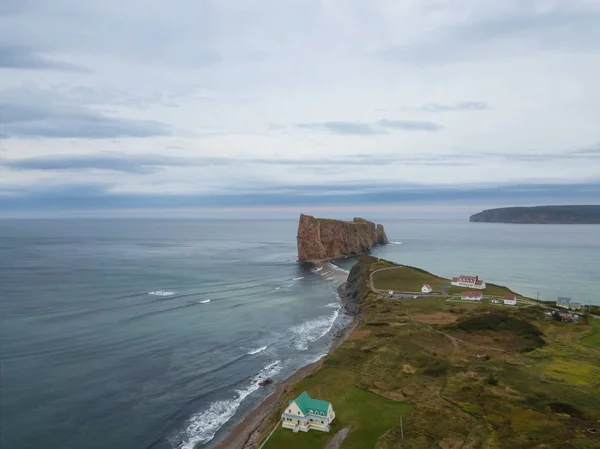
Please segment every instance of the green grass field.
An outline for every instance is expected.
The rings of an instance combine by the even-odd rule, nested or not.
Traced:
[[[311,396],[325,399],[331,401],[336,412],[336,417],[329,433],[312,430],[306,433],[302,432],[294,433],[289,429],[278,428],[265,446],[265,449],[286,448],[292,449],[323,448],[336,432],[347,426],[351,426],[351,432],[344,442],[343,448],[354,449],[360,449],[374,447],[378,440],[385,431],[398,425],[401,415],[405,420],[413,408],[412,405],[391,400],[368,391],[353,386],[357,379],[354,373],[334,368],[326,368],[307,378],[294,388],[292,398],[301,390],[307,390]]]
[[[585,345],[594,347],[600,349],[600,319],[589,318],[589,323],[592,329],[590,334],[584,337],[581,341]]]
[[[363,299],[361,307],[364,314],[359,326],[339,348],[326,358],[319,370],[289,388],[275,413],[264,424],[262,432],[265,436],[277,422],[288,400],[305,390],[313,397],[331,401],[336,411],[336,418],[329,433],[313,431],[294,433],[288,429],[277,429],[264,449],[323,449],[337,431],[349,425],[352,430],[340,448],[345,449],[503,448],[542,447],[568,449],[600,447],[598,438],[591,439],[585,430],[596,426],[600,416],[600,365],[600,320],[592,319],[590,326],[558,322],[547,318],[540,307],[501,307],[485,303],[479,304],[449,302],[439,297],[402,301],[378,298],[378,294],[370,292]],[[376,287],[410,290],[427,283],[439,286],[448,281],[417,269],[400,267],[376,274]],[[382,261],[370,266],[367,273],[390,264]],[[401,415],[404,423],[402,439],[399,424]]]

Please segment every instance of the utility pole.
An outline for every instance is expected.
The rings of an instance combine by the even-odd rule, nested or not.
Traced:
[[[401,436],[402,440],[404,438],[403,433],[403,423],[402,416],[400,417],[401,419]]]

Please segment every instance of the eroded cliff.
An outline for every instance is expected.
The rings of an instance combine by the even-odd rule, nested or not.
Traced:
[[[299,222],[297,238],[298,252],[298,261],[316,261],[360,254],[370,251],[372,247],[378,244],[387,244],[388,240],[383,226],[361,218],[355,218],[351,221],[318,218],[308,215],[301,214]]]

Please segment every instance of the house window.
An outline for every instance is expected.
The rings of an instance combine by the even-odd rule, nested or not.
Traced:
[[[298,411],[297,414],[300,415],[300,411]]]

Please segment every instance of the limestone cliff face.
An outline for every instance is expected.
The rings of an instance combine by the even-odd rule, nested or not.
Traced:
[[[297,238],[298,252],[298,261],[313,261],[361,254],[369,251],[375,245],[389,243],[383,226],[357,217],[352,221],[345,221],[329,219],[315,218],[313,216],[301,214],[299,222]]]

